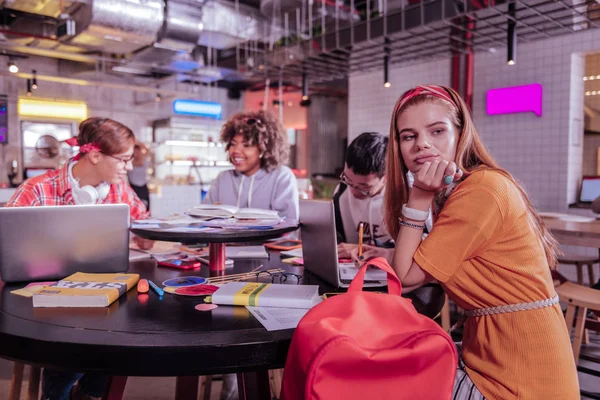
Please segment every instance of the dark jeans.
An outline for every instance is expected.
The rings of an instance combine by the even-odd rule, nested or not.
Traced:
[[[78,372],[62,371],[58,370],[44,369],[42,379],[42,400],[69,400],[72,387],[78,382],[79,386],[80,392],[91,397],[96,397],[100,398],[104,395],[108,381],[108,376],[103,375],[76,373]]]
[[[151,209],[150,208],[149,199],[149,190],[147,185],[142,186],[138,186],[131,184],[130,185],[131,187],[139,198],[143,201],[146,206],[147,210]]]

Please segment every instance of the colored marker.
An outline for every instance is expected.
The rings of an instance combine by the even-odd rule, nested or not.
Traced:
[[[162,296],[164,295],[164,291],[155,284],[150,280],[148,280],[148,283],[153,290],[160,296]]]

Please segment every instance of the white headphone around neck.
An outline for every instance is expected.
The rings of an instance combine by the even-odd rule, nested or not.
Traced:
[[[71,162],[68,169],[68,174],[72,184],[72,195],[75,202],[78,205],[94,204],[105,199],[108,195],[110,190],[110,185],[104,181],[96,187],[90,185],[86,185],[80,188],[78,181],[72,176],[72,169],[76,162]]]

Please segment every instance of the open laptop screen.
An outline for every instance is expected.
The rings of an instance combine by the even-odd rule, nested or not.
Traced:
[[[583,176],[582,183],[579,201],[582,202],[593,202],[596,198],[600,197],[600,176]]]

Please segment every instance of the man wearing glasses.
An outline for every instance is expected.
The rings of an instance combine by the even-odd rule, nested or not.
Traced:
[[[364,132],[352,141],[347,150],[344,170],[340,177],[340,182],[334,194],[335,219],[338,243],[338,253],[340,258],[348,258],[352,250],[357,247],[360,223],[363,223],[363,243],[379,247],[393,248],[394,244],[393,238],[388,233],[383,220],[383,207],[385,184],[385,159],[388,141],[388,137],[376,132]]]

